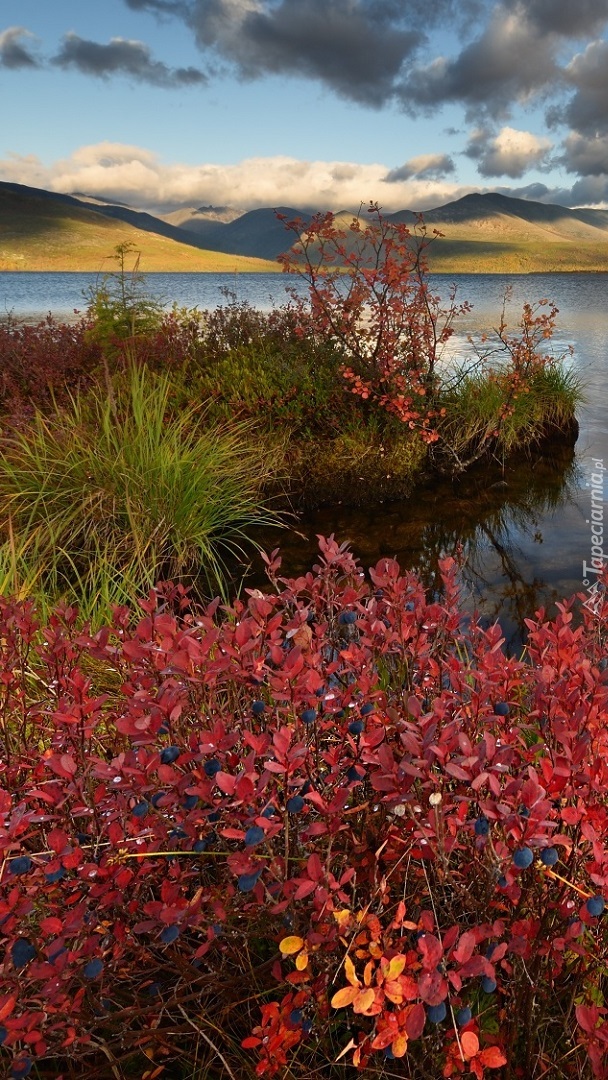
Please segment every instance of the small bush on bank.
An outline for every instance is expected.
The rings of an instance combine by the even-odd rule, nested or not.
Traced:
[[[167,588],[140,603],[141,617],[125,608],[116,611],[113,625],[91,636],[71,609],[59,611],[41,628],[31,605],[0,600],[0,806],[2,986],[0,990],[0,1055],[12,1077],[26,1076],[34,1063],[54,1077],[94,1072],[120,1077],[136,1074],[266,1076],[342,1075],[346,1061],[369,1076],[393,1074],[414,1080],[465,1075],[605,1077],[608,1071],[605,976],[608,953],[605,901],[608,896],[607,604],[598,590],[595,613],[581,608],[582,625],[573,627],[574,598],[550,621],[542,611],[530,621],[526,660],[505,657],[498,626],[485,630],[460,614],[453,562],[443,563],[443,593],[426,597],[418,579],[385,558],[364,578],[348,551],[329,538],[313,571],[295,580],[282,579],[276,552],[269,560],[270,587],[228,607],[191,611],[183,590]]]
[[[224,426],[204,422],[202,411],[194,407],[170,413],[170,378],[133,366],[125,380],[114,379],[110,395],[101,386],[75,398],[50,419],[37,412],[27,428],[6,438],[0,460],[0,515],[7,524],[2,557],[18,576],[19,560],[26,565],[48,597],[76,599],[99,618],[101,600],[109,613],[111,603],[121,602],[167,575],[203,582],[203,590],[225,588],[227,558],[243,558],[243,549],[251,545],[250,535],[258,526],[280,523],[263,492],[281,464],[276,445],[271,456],[245,423]]]

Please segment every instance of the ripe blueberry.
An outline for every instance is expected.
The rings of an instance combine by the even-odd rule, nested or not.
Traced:
[[[65,876],[66,872],[65,868],[61,865],[57,870],[53,871],[49,871],[45,873],[45,880],[51,884],[55,883],[60,880]]]
[[[308,725],[314,723],[317,715],[316,710],[311,708],[304,711],[301,715],[301,719],[304,724]]]
[[[528,846],[517,850],[513,857],[513,864],[519,869],[526,869],[532,864],[534,856],[532,850]]]
[[[484,976],[481,981],[481,986],[484,993],[489,994],[493,993],[496,989],[497,985],[496,981],[491,978],[487,976]]]
[[[548,867],[555,865],[559,859],[559,855],[557,849],[553,847],[544,848],[540,855],[541,862]]]
[[[356,612],[352,611],[346,611],[341,613],[338,620],[340,624],[345,625],[351,625],[357,622],[357,616]]]
[[[265,836],[265,833],[263,828],[259,826],[252,826],[245,832],[245,844],[248,846],[255,846],[264,840]]]
[[[447,1012],[445,1002],[441,1002],[437,1005],[431,1006],[427,1006],[427,1015],[430,1022],[435,1024],[439,1024],[445,1019]]]
[[[350,722],[348,726],[348,731],[353,735],[358,735],[362,733],[364,729],[364,722],[361,720],[355,720]]]
[[[205,762],[203,767],[205,774],[211,778],[215,776],[221,769],[221,764],[218,759],[213,758]]]
[[[472,1018],[472,1010],[468,1007],[462,1007],[456,1014],[456,1021],[459,1026],[462,1027],[469,1023]]]
[[[192,850],[197,853],[201,853],[206,849],[208,841],[205,839],[199,839],[194,842]]]
[[[605,902],[602,896],[597,895],[587,900],[586,905],[588,913],[594,917],[598,917],[603,913],[605,906]]]
[[[494,714],[500,716],[504,717],[509,714],[510,710],[508,703],[504,702],[498,702],[494,707]]]
[[[28,856],[23,856],[21,857],[16,857],[10,861],[9,866],[11,873],[18,875],[28,872],[32,868],[33,864],[31,858]]]
[[[36,949],[26,938],[18,938],[14,943],[11,950],[11,958],[15,968],[19,969],[27,965],[36,955]]]
[[[476,835],[481,836],[487,836],[489,831],[489,823],[488,819],[484,816],[480,816],[475,822],[474,830]]]
[[[131,811],[132,815],[137,818],[141,818],[145,817],[149,809],[149,805],[147,801],[143,801],[138,803],[133,807]]]
[[[160,755],[160,760],[162,764],[172,764],[180,755],[180,748],[176,746],[170,746],[163,749]]]
[[[286,807],[289,813],[296,814],[302,811],[305,805],[304,799],[300,795],[296,795],[287,800]]]
[[[183,809],[190,810],[197,806],[198,800],[198,796],[194,794],[186,795],[182,802]]]
[[[92,979],[97,978],[102,972],[104,968],[104,964],[100,958],[94,958],[87,963],[83,970],[83,974],[85,978]]]
[[[22,1080],[30,1074],[32,1067],[32,1059],[28,1057],[29,1058],[22,1058],[14,1063],[9,1074],[11,1080]]]
[[[176,940],[180,933],[180,928],[176,924],[172,924],[165,927],[161,933],[160,940],[165,944],[170,944]]]
[[[289,1018],[290,1022],[295,1025],[301,1023],[303,1014],[301,1009],[295,1009],[290,1012]]]
[[[362,716],[368,715],[374,711],[375,706],[372,702],[368,702],[361,707],[360,712]]]
[[[238,889],[242,892],[248,892],[253,890],[261,873],[261,869],[251,874],[244,874],[239,877],[237,883]]]
[[[261,715],[265,710],[265,704],[262,700],[257,700],[252,703],[252,711],[254,715]]]

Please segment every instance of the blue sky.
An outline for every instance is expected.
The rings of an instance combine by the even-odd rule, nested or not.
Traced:
[[[386,210],[430,208],[474,190],[491,190],[568,205],[608,206],[608,0],[286,0],[51,0],[3,0],[0,10],[0,87],[3,105],[0,132],[0,179],[67,192],[78,191],[162,211],[185,205],[229,205],[244,210],[258,206],[351,209],[374,199]]]

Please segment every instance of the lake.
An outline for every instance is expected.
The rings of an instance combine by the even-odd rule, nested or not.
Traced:
[[[578,590],[588,593],[597,577],[592,563],[608,545],[597,544],[592,552],[592,525],[599,541],[608,486],[603,471],[608,465],[608,274],[434,275],[436,290],[446,296],[453,281],[458,284],[458,299],[472,302],[474,310],[461,322],[459,333],[450,345],[457,355],[467,355],[467,338],[498,325],[505,288],[512,288],[509,323],[515,323],[523,302],[548,297],[560,309],[553,349],[559,354],[573,348],[572,364],[583,381],[586,401],[579,414],[580,431],[574,454],[566,447],[532,463],[522,459],[503,471],[499,468],[477,470],[458,483],[441,482],[418,490],[410,500],[365,511],[346,510],[338,505],[307,516],[298,526],[307,539],[284,533],[267,539],[283,549],[286,572],[296,572],[309,565],[317,533],[335,533],[340,540],[348,539],[365,566],[384,556],[395,556],[404,567],[419,567],[431,581],[438,552],[452,552],[461,541],[466,561],[463,576],[466,606],[476,607],[487,620],[499,616],[508,639],[515,645],[522,637],[522,620],[542,604],[551,608],[555,601]],[[284,275],[184,274],[150,274],[145,276],[149,292],[167,302],[189,307],[212,308],[227,301],[227,294],[265,310],[286,300]],[[0,314],[11,312],[17,317],[69,316],[85,307],[83,295],[100,280],[98,274],[1,272],[0,277]]]

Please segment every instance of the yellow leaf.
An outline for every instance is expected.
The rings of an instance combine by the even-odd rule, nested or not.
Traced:
[[[345,974],[348,981],[352,986],[359,987],[360,983],[357,977],[354,965],[348,954],[345,958]]]
[[[331,1000],[331,1006],[337,1009],[342,1008],[352,1003],[352,1002],[359,992],[357,987],[350,986],[346,986],[334,994]]]
[[[374,959],[378,959],[383,956],[383,951],[381,947],[375,942],[371,942],[369,946],[369,953]]]
[[[371,984],[374,970],[374,966],[373,961],[369,961],[365,966],[363,978],[364,984],[368,988]]]
[[[333,916],[338,924],[340,930],[343,931],[350,924],[352,916],[350,911],[347,909],[338,910],[333,912]]]
[[[406,1052],[408,1043],[408,1039],[406,1034],[403,1033],[398,1035],[391,1045],[392,1052],[395,1058],[399,1058],[404,1056]]]
[[[300,951],[304,945],[304,940],[298,936],[288,936],[281,940],[279,946],[280,950],[283,955],[292,955]]]
[[[296,956],[295,965],[297,970],[301,971],[305,970],[308,965],[308,953],[305,949]]]
[[[359,992],[356,996],[353,1002],[353,1011],[360,1014],[366,1014],[370,1008],[374,1004],[375,998],[375,992],[373,988],[369,988]]]
[[[403,971],[406,965],[406,956],[399,954],[391,959],[388,969],[385,973],[385,978],[392,981],[397,978]]]

